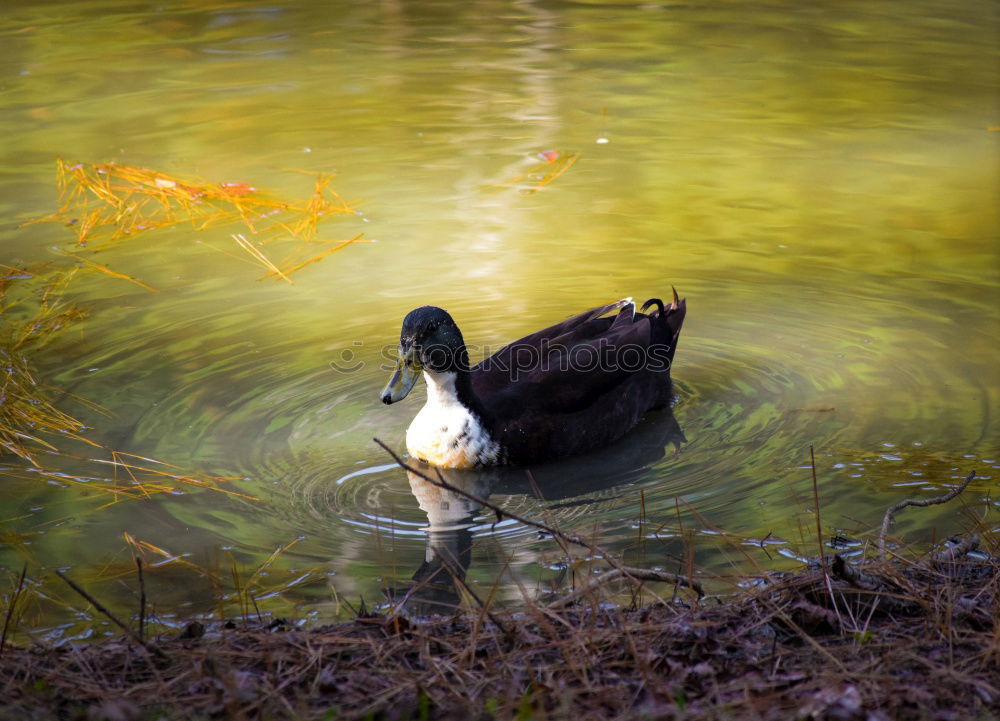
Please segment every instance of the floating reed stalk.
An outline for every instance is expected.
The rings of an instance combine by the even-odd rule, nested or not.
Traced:
[[[580,156],[579,152],[564,152],[556,150],[549,150],[538,154],[543,162],[533,166],[523,173],[498,185],[508,187],[520,184],[526,179],[531,178],[534,182],[530,185],[521,189],[524,194],[532,194],[553,182],[567,171],[576,163]]]

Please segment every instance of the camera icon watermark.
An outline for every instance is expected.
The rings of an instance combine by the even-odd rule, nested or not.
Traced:
[[[366,363],[359,358],[359,354],[350,347],[345,347],[340,350],[338,354],[339,357],[329,361],[329,366],[335,371],[341,373],[351,373],[356,372],[364,368]],[[354,348],[360,348],[364,346],[364,342],[360,340],[356,340],[351,343]]]

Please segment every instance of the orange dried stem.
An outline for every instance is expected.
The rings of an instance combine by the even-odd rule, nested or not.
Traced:
[[[65,254],[78,260],[83,263],[112,277],[126,280],[147,290],[158,293],[158,290],[130,276],[116,272],[105,266],[94,262],[75,254],[66,252]]]

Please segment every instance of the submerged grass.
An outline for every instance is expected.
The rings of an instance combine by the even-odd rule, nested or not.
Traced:
[[[96,243],[102,248],[147,231],[187,222],[198,228],[233,222],[242,222],[252,233],[275,234],[282,232],[308,241],[315,239],[320,219],[335,214],[354,214],[355,210],[328,187],[332,176],[322,174],[317,177],[313,193],[306,201],[287,201],[263,192],[243,182],[214,184],[195,179],[184,179],[150,169],[112,163],[70,164],[57,160],[57,181],[60,191],[60,209],[44,219],[68,223],[74,229],[80,246]]]
[[[64,253],[89,268],[132,283],[152,292],[160,292],[144,282],[83,256],[81,252],[97,252],[155,230],[186,224],[198,230],[216,226],[240,224],[246,231],[231,236],[246,254],[243,259],[266,268],[265,278],[278,278],[290,282],[289,275],[363,238],[360,234],[346,240],[322,241],[318,239],[320,222],[339,215],[354,215],[358,213],[330,187],[333,175],[317,174],[312,193],[304,200],[284,199],[243,182],[211,183],[199,179],[183,178],[151,169],[112,163],[70,164],[57,160],[57,175],[60,206],[57,211],[33,222],[61,222],[74,231],[78,253]],[[264,245],[283,242],[287,246],[282,259],[275,263],[263,250]],[[232,255],[231,251],[208,244],[217,250]]]
[[[0,364],[0,448],[36,466],[39,452],[54,451],[60,437],[88,443],[82,434],[84,427],[83,423],[57,407],[52,400],[52,390],[37,380],[28,358],[30,354],[45,344],[60,330],[82,317],[81,311],[61,300],[60,292],[76,271],[58,273],[46,280],[44,271],[2,265],[5,274],[0,277]],[[28,283],[40,277],[42,282]]]
[[[57,390],[37,380],[30,358],[61,331],[83,318],[83,311],[62,300],[62,291],[77,272],[8,268],[0,283],[0,420],[0,448],[21,460],[22,465],[5,469],[6,476],[42,478],[61,486],[77,486],[110,495],[109,503],[131,498],[148,498],[155,494],[174,492],[182,486],[210,489],[253,500],[251,496],[226,488],[222,485],[237,478],[193,473],[162,461],[105,447],[87,436],[88,426],[56,404]],[[69,394],[59,393],[89,410],[107,414],[100,406]],[[87,449],[86,454],[70,451],[74,447]],[[108,465],[111,469],[110,476],[103,471]]]

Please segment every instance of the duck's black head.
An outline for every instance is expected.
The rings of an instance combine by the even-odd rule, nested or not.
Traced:
[[[387,404],[401,400],[410,392],[422,369],[437,372],[458,372],[468,370],[468,358],[462,334],[449,314],[441,308],[425,305],[408,313],[403,322],[398,349],[398,358],[395,372],[381,395],[381,400]]]

